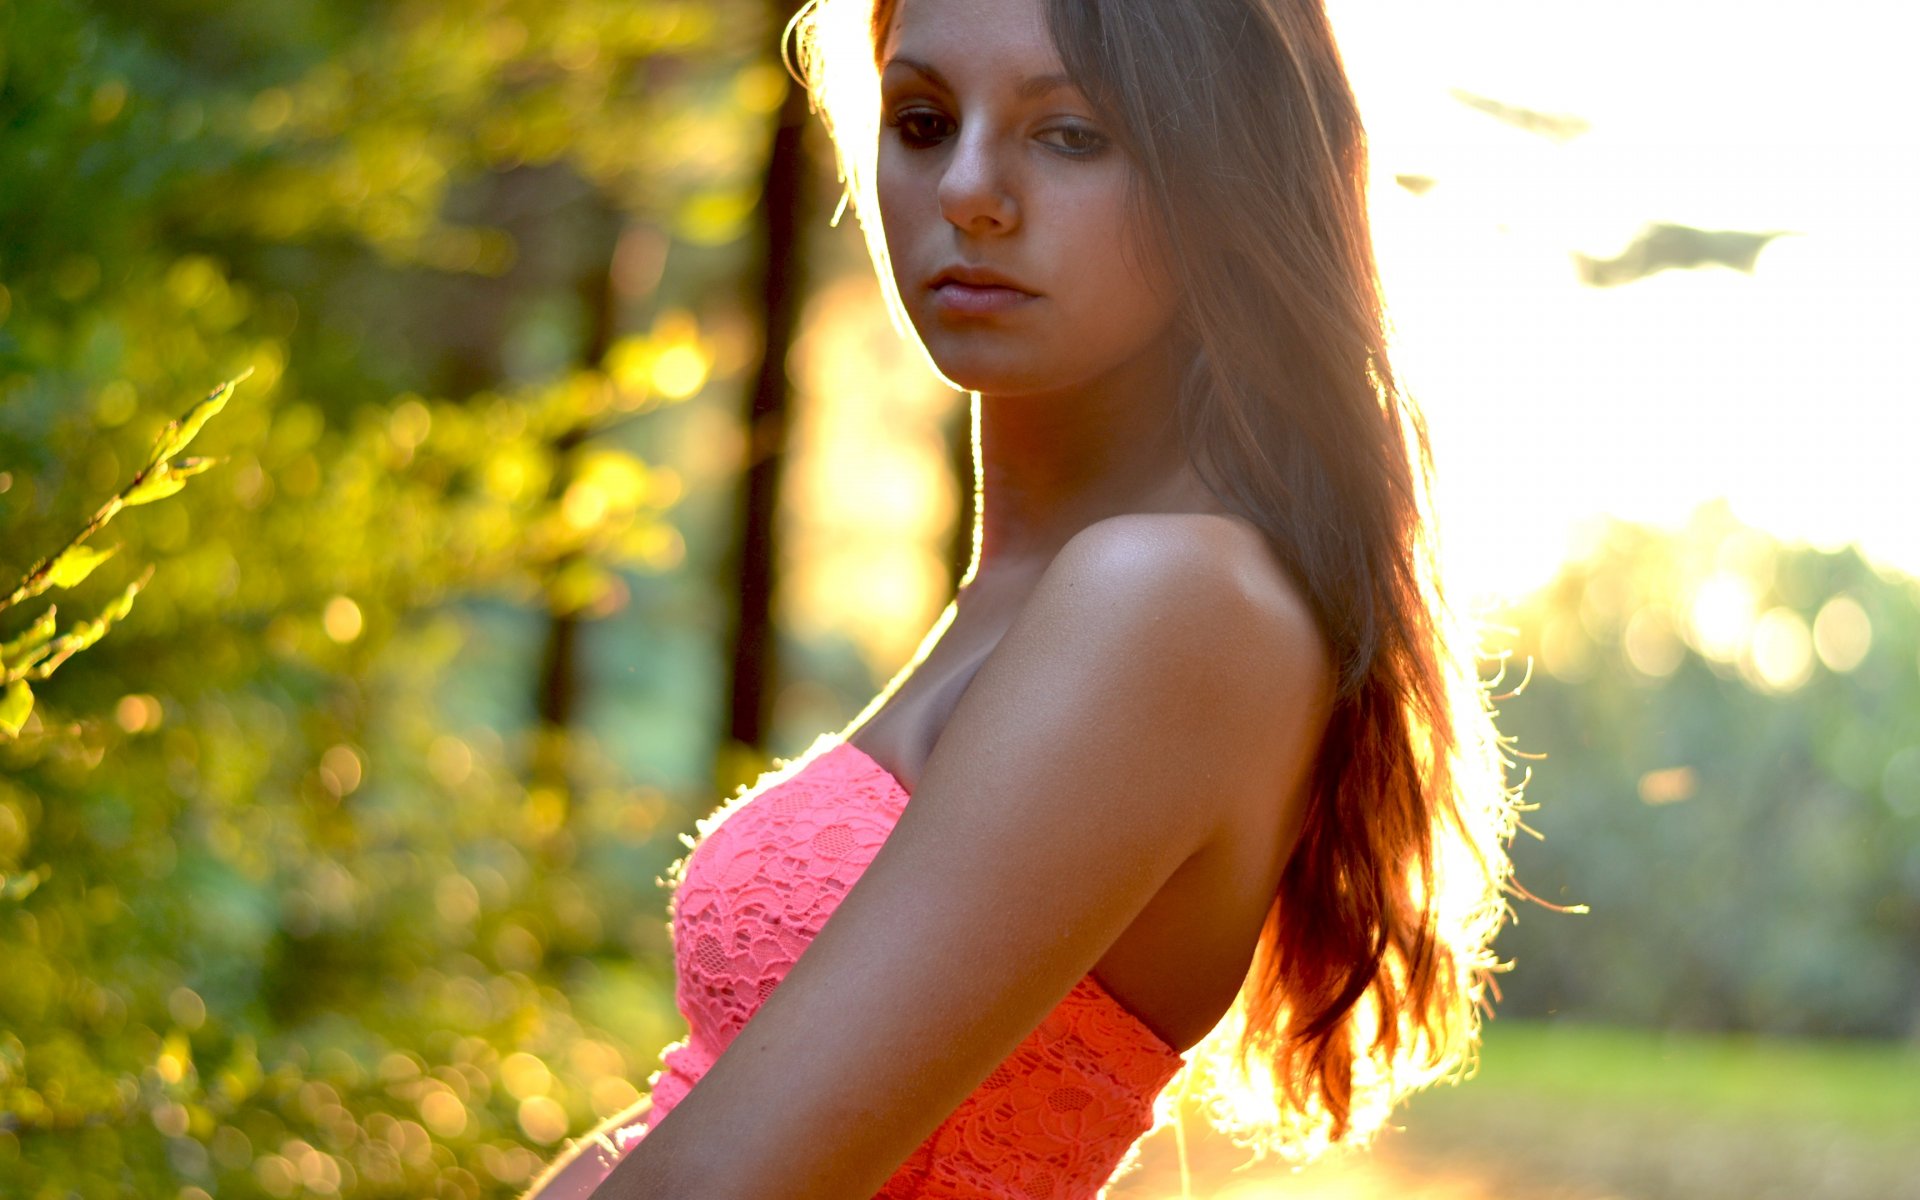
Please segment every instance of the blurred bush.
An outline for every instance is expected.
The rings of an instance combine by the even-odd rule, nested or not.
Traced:
[[[232,396],[237,380],[221,385],[182,416],[163,427],[145,462],[122,488],[107,498],[69,538],[40,558],[0,600],[0,612],[34,601],[51,590],[76,588],[119,549],[87,544],[122,511],[172,496],[186,486],[186,480],[216,464],[216,460],[202,456],[178,457]],[[57,604],[50,602],[16,635],[0,643],[0,741],[14,739],[31,716],[34,702],[32,682],[43,682],[75,655],[90,648],[131,611],[132,602],[151,577],[151,566],[90,618],[70,619],[62,631]],[[42,873],[35,871],[32,883],[0,879],[0,896],[16,899],[25,894],[21,885],[35,886]]]
[[[1533,765],[1539,841],[1516,839],[1518,878],[1550,902],[1590,904],[1589,915],[1559,916],[1525,903],[1499,945],[1519,966],[1504,982],[1504,1012],[1668,1027],[1804,1035],[1920,1037],[1920,581],[1874,569],[1855,552],[1783,545],[1738,523],[1723,506],[1707,506],[1677,535],[1621,524],[1605,529],[1590,553],[1507,618],[1538,669],[1522,695],[1506,703],[1503,728],[1546,757]]]
[[[711,525],[726,508],[708,387],[731,380],[750,354],[733,290],[769,120],[785,91],[771,10],[742,2],[159,3],[0,4],[0,578],[19,578],[143,461],[167,415],[208,380],[252,371],[247,391],[200,439],[224,466],[168,502],[129,510],[103,536],[122,551],[73,584],[74,611],[97,612],[147,562],[157,579],[113,634],[46,681],[0,758],[0,877],[35,882],[0,904],[0,1196],[471,1196],[512,1194],[561,1139],[637,1099],[657,1046],[674,1035],[662,897],[653,881],[682,849],[673,834],[712,801],[702,769],[708,685]],[[580,656],[614,645],[626,661],[633,744],[602,749],[572,726],[542,728],[542,637],[560,620],[586,624]],[[16,609],[0,642],[31,631]]]

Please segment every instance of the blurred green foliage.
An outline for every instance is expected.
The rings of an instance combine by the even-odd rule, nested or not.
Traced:
[[[1523,902],[1499,949],[1520,964],[1505,980],[1503,1012],[1672,1027],[1784,1034],[1920,1037],[1920,581],[1877,570],[1856,553],[1780,545],[1709,505],[1678,535],[1622,524],[1607,530],[1589,554],[1510,616],[1517,652],[1536,659],[1536,678],[1504,708],[1503,729],[1546,757],[1533,765],[1539,840],[1515,840],[1518,879],[1551,903],[1590,905],[1590,914],[1559,916]]]
[[[0,1196],[492,1196],[512,1194],[560,1140],[638,1098],[656,1048],[674,1034],[659,875],[682,848],[672,834],[712,801],[702,767],[711,526],[726,505],[708,385],[730,381],[749,356],[733,291],[772,112],[785,92],[770,9],[742,2],[404,3],[0,2],[0,578],[20,578],[134,471],[184,396],[248,370],[247,396],[200,435],[223,468],[164,503],[128,510],[110,529],[121,552],[70,579],[76,611],[97,612],[147,562],[157,580],[115,632],[44,684],[0,765],[0,1070]],[[585,736],[534,730],[531,643],[557,614],[616,631],[643,716],[630,740],[660,768],[638,777]],[[565,740],[566,774],[541,780],[526,766],[554,735]],[[32,630],[14,611],[0,641]]]
[[[0,612],[34,600],[50,590],[75,588],[118,551],[118,545],[101,548],[85,544],[125,509],[153,502],[183,490],[186,480],[216,464],[214,459],[199,456],[176,458],[230,399],[238,380],[223,384],[181,416],[163,427],[145,462],[121,490],[110,496],[72,536],[29,568],[12,591],[0,596]],[[135,598],[151,577],[151,566],[90,618],[70,621],[64,632],[59,632],[57,604],[50,603],[17,634],[0,644],[0,741],[15,738],[33,712],[32,682],[45,681],[73,655],[89,648],[130,611]],[[0,876],[0,895],[15,899],[24,892]],[[43,874],[35,871],[32,887]]]

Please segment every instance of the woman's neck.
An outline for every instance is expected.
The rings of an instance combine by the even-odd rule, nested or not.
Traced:
[[[982,542],[973,579],[1040,571],[1073,534],[1099,520],[1130,512],[1204,511],[1218,508],[1189,463],[1180,435],[1176,410],[1178,372],[1170,360],[1146,363],[1072,391],[1011,396],[978,396],[983,484]]]

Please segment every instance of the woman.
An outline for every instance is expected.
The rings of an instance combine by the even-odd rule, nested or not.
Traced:
[[[689,1040],[667,1050],[648,1107],[612,1121],[535,1187],[538,1197],[1093,1197],[1170,1103],[1173,1077],[1201,1088],[1212,1122],[1250,1145],[1305,1157],[1334,1142],[1364,1141],[1405,1093],[1463,1065],[1474,1044],[1518,799],[1466,648],[1455,640],[1432,569],[1423,430],[1391,373],[1366,222],[1363,130],[1319,0],[821,0],[803,20],[801,47],[888,296],[943,377],[973,394],[979,519],[970,571],[921,655],[865,713],[711,817],[676,879],[674,931]],[[1249,1051],[1269,1069],[1257,1087],[1245,1067]]]

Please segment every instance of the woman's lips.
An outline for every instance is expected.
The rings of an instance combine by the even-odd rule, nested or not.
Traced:
[[[936,307],[952,314],[977,315],[996,314],[1010,310],[1037,298],[1032,294],[1007,286],[967,284],[948,279],[934,287],[932,293]]]

